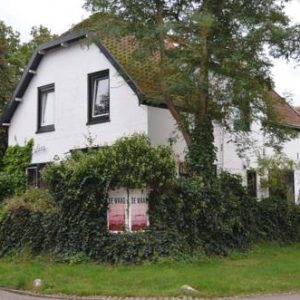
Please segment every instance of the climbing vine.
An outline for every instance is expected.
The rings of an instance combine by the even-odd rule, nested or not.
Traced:
[[[0,173],[0,201],[3,201],[5,198],[14,194],[20,194],[26,190],[26,181],[27,183],[26,174],[26,170],[29,165],[31,161],[33,144],[33,140],[29,140],[24,146],[16,145],[8,147],[3,158],[3,167]]]

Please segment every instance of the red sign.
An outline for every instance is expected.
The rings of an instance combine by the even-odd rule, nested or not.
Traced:
[[[125,204],[110,204],[109,207],[108,220],[109,226],[109,230],[112,231],[123,231],[125,228]]]
[[[133,231],[144,230],[148,227],[148,209],[147,192],[142,190],[131,190],[127,191],[124,187],[117,190],[113,190],[109,192],[108,219],[108,229],[111,231],[124,231],[127,225],[129,230]]]
[[[147,223],[148,219],[147,215],[148,205],[146,204],[132,204],[131,207],[131,229],[132,231],[145,230],[147,227]]]

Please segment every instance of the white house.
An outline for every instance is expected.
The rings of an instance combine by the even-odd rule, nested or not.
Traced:
[[[88,32],[82,31],[78,33],[69,33],[51,42],[41,45],[34,53],[14,93],[8,106],[1,119],[2,125],[8,127],[8,145],[22,144],[30,139],[34,139],[34,148],[32,158],[32,165],[28,173],[31,177],[36,179],[41,166],[58,158],[63,158],[73,149],[87,148],[89,138],[93,140],[93,144],[99,146],[113,143],[117,138],[135,133],[146,133],[153,144],[168,144],[176,135],[176,141],[172,146],[179,159],[183,159],[187,147],[169,111],[165,108],[145,102],[144,97],[145,91],[150,94],[153,89],[153,79],[145,69],[140,69],[137,75],[127,70],[126,65],[126,54],[117,56],[117,53],[128,52],[128,40],[124,39],[116,44],[115,41],[109,40],[105,44],[97,43],[87,44]],[[246,159],[238,157],[235,143],[221,127],[215,126],[215,142],[218,149],[217,162],[218,169],[240,174],[247,183],[247,177],[252,176],[252,182],[259,190],[259,182],[255,173],[250,173],[249,170],[256,167],[256,157],[251,154]],[[280,109],[288,125],[300,129],[300,114],[290,106],[284,105]],[[300,138],[285,145],[285,150],[289,157],[296,160],[300,158]],[[299,173],[295,172],[294,181],[295,200],[299,199],[300,179]],[[253,133],[261,142],[263,137],[258,130],[253,129]]]

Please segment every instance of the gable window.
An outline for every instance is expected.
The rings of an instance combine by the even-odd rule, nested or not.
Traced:
[[[54,84],[48,84],[50,85],[43,86],[38,88],[38,126],[37,133],[53,131],[55,130],[54,125],[54,116],[55,94],[55,88]]]
[[[110,91],[109,74],[109,70],[106,70],[94,73],[88,75],[88,124],[92,124],[106,122],[110,121]]]

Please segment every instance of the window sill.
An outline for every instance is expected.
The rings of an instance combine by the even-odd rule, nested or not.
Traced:
[[[39,128],[38,129],[36,132],[36,134],[50,132],[55,131],[55,126],[53,125],[46,125],[48,126],[44,126]]]
[[[110,116],[102,116],[104,117],[100,117],[91,119],[90,118],[86,124],[87,125],[91,125],[103,123],[110,122]]]

